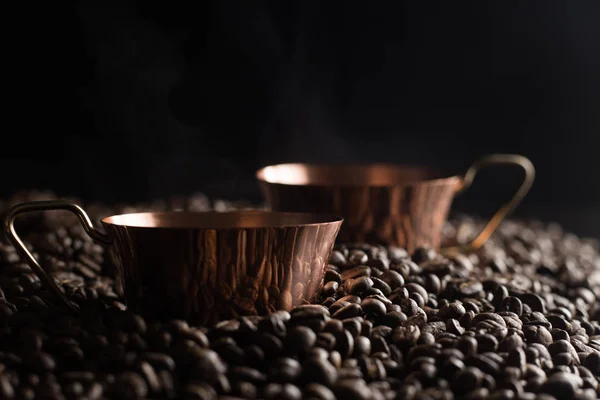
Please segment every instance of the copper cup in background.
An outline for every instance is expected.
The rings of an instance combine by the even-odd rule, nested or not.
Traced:
[[[275,211],[330,213],[342,216],[345,220],[337,240],[349,242],[365,242],[403,247],[411,253],[421,245],[439,249],[442,230],[455,195],[468,188],[479,170],[492,165],[512,165],[521,167],[525,173],[522,184],[510,201],[500,208],[476,238],[466,245],[442,249],[447,252],[472,250],[480,248],[484,244],[507,214],[511,212],[528,192],[535,178],[535,169],[528,159],[519,155],[494,154],[483,158],[471,166],[463,176],[449,176],[424,167],[382,164],[348,165],[282,164],[264,167],[257,171],[256,175],[269,206]]]
[[[96,230],[82,207],[66,201],[39,201],[15,205],[5,217],[5,233],[20,255],[32,268],[46,285],[71,309],[78,312],[78,306],[69,300],[62,289],[42,268],[15,232],[14,221],[17,215],[30,211],[67,210],[76,214],[88,234],[97,242],[112,247],[116,256],[128,308],[143,315],[161,318],[182,318],[195,323],[211,324],[223,319],[244,315],[258,315],[280,310],[289,310],[296,305],[308,303],[319,294],[323,283],[324,270],[343,219],[338,216],[262,211],[212,212],[163,212],[126,214],[107,217],[101,220],[106,233]]]

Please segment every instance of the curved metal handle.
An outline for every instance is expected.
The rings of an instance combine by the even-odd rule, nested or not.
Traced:
[[[71,202],[60,200],[52,200],[48,201],[40,201],[24,203],[16,205],[9,210],[4,220],[4,230],[7,237],[21,257],[26,261],[36,274],[65,305],[75,312],[79,312],[79,307],[68,299],[61,287],[48,275],[29,251],[16,233],[14,223],[16,216],[23,213],[35,211],[60,210],[65,210],[74,213],[80,221],[86,233],[94,240],[100,243],[107,245],[112,243],[111,239],[105,234],[99,231],[94,228],[91,221],[83,209],[79,206]]]
[[[512,199],[501,207],[493,216],[487,224],[475,238],[469,243],[463,245],[452,247],[447,247],[441,250],[446,254],[452,254],[460,251],[467,252],[476,250],[482,247],[487,241],[507,215],[513,211],[526,195],[532,186],[535,179],[535,169],[530,160],[523,156],[511,154],[493,154],[484,157],[473,164],[467,171],[464,176],[459,192],[467,190],[471,185],[475,177],[480,170],[487,167],[497,165],[509,165],[518,166],[522,168],[524,172],[524,178],[522,183]]]

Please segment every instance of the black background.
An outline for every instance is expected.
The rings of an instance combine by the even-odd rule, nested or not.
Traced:
[[[433,164],[458,173],[483,154],[502,152],[522,153],[533,161],[539,174],[533,190],[518,210],[518,215],[557,221],[579,234],[600,237],[600,1],[523,1],[401,2],[212,0],[194,2],[92,1],[21,4],[22,9],[6,13],[10,30],[6,48],[5,101],[9,104],[5,118],[2,193],[5,197],[22,188],[50,188],[57,193],[110,202],[139,200],[203,191],[212,196],[261,200],[252,171],[270,163],[294,161],[321,162],[385,162]],[[456,200],[456,209],[487,215],[510,196],[520,176],[513,170],[498,169],[480,174],[472,190]]]

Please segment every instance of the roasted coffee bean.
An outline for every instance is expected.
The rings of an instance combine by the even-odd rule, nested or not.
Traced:
[[[350,356],[354,350],[354,338],[350,332],[345,330],[336,336],[336,351],[340,354],[342,358],[346,358]]]
[[[372,398],[372,392],[366,384],[364,380],[360,379],[355,379],[351,380],[345,379],[344,380],[338,381],[334,387],[334,392],[337,398],[341,398],[355,400],[367,400]]]
[[[549,347],[548,345],[548,350],[551,355],[554,356],[561,353],[567,353],[576,354],[576,350],[570,342],[566,340],[560,340],[553,342]]]
[[[120,398],[143,398],[147,395],[148,389],[147,385],[143,378],[139,374],[132,372],[122,372],[116,379],[112,387],[112,391]]]
[[[400,311],[393,311],[381,316],[376,320],[379,325],[385,325],[391,327],[389,328],[394,328],[402,324],[407,321],[407,316]]]
[[[520,299],[512,296],[508,296],[503,298],[501,302],[499,307],[499,311],[509,311],[514,313],[518,316],[522,316],[523,308],[522,303]]]
[[[371,352],[371,340],[363,336],[359,336],[355,338],[354,343],[354,357],[368,356]]]
[[[380,278],[384,282],[393,290],[403,286],[405,282],[404,278],[401,274],[394,270],[386,270]]]
[[[302,368],[302,378],[304,382],[311,383],[319,383],[328,386],[333,385],[337,379],[337,370],[328,360],[312,358],[304,362]]]
[[[350,303],[340,309],[333,314],[332,317],[336,319],[345,319],[355,317],[361,315],[363,311],[361,306],[357,304],[351,303]]]
[[[348,293],[354,295],[360,295],[370,290],[373,286],[373,282],[368,276],[363,276],[356,279],[348,281],[349,282],[348,289]]]
[[[371,269],[367,266],[358,266],[342,271],[340,275],[343,282],[344,281],[345,281],[362,277],[370,277],[371,275]]]
[[[362,320],[364,321],[361,321],[361,328],[360,335],[363,336],[370,338],[372,334],[372,331],[373,325],[370,321],[366,320]]]
[[[478,344],[477,340],[473,337],[467,336],[463,336],[456,342],[457,349],[461,351],[465,356],[473,355],[477,353],[478,348]]]
[[[390,286],[384,281],[383,280],[376,277],[371,277],[371,278],[373,282],[373,288],[378,289],[382,292],[384,296],[388,296],[391,294],[392,290]]]
[[[284,343],[284,348],[287,353],[296,355],[306,353],[314,346],[317,341],[317,336],[313,330],[309,328],[302,326],[298,326],[289,331],[285,339]]]
[[[326,386],[316,383],[311,383],[305,386],[303,394],[304,398],[310,399],[321,400],[335,400],[336,398],[333,392]]]
[[[409,298],[402,301],[400,305],[402,312],[408,317],[416,316],[420,309],[418,305],[414,300]]]
[[[346,258],[343,253],[337,250],[333,250],[331,254],[329,261],[331,264],[338,265],[345,265],[346,263]]]
[[[296,360],[292,358],[287,357],[283,357],[276,360],[269,366],[268,375],[270,381],[279,382],[292,382],[296,381],[299,377],[302,369],[300,363]]]
[[[374,298],[367,298],[361,302],[362,310],[366,313],[373,315],[381,315],[385,314],[386,310],[385,304],[381,301]]]
[[[546,382],[540,387],[540,392],[550,394],[560,399],[565,398],[563,399],[571,398],[575,395],[576,391],[581,387],[583,383],[580,377],[569,373],[559,372],[550,376]]]
[[[449,318],[459,319],[466,311],[465,307],[461,303],[457,302],[452,302],[442,307],[441,307],[437,315],[439,317],[444,319]]]
[[[414,344],[418,341],[421,334],[419,327],[415,325],[407,325],[405,326],[400,326],[394,329],[392,336],[392,341],[397,345],[403,348],[405,348]]]
[[[519,335],[515,334],[511,334],[506,336],[498,345],[498,351],[500,352],[509,353],[515,349],[523,347],[524,343],[523,339]]]
[[[388,259],[386,250],[382,248],[372,252],[376,255],[371,254],[369,259],[366,264],[373,269],[378,270],[382,272],[389,270],[389,265],[390,263]],[[371,250],[375,250],[377,247],[371,247]]]
[[[522,295],[521,294],[520,299],[522,302],[530,307],[532,311],[537,312],[545,312],[546,307],[545,306],[545,302],[539,295],[532,293],[526,293]]]
[[[315,346],[317,346],[324,349],[330,351],[331,349],[332,351],[335,346],[336,340],[334,334],[325,332],[324,332],[317,334],[317,340],[315,344]]]
[[[368,256],[367,255],[364,251],[360,250],[353,250],[349,252],[348,260],[348,264],[351,265],[365,264],[368,260]]]
[[[477,334],[475,337],[478,343],[478,348],[480,352],[485,352],[489,351],[492,352],[497,350],[498,345],[498,341],[494,335],[487,333],[483,333],[481,334]]]
[[[339,283],[335,281],[328,281],[324,286],[322,292],[323,296],[327,297],[332,296],[337,292],[339,285]]]
[[[541,326],[527,326],[523,329],[525,340],[529,343],[537,343],[541,344],[546,347],[553,343],[553,339],[551,334],[545,327]]]
[[[480,385],[483,378],[483,374],[478,368],[474,367],[467,367],[463,369],[456,372],[451,382],[453,387],[454,392],[458,394],[465,394],[477,389]]]
[[[592,352],[586,356],[584,363],[584,366],[592,372],[593,374],[600,375],[600,352]]]
[[[34,241],[36,249],[52,249],[54,256],[41,255],[48,272],[61,284],[69,298],[79,304],[82,316],[68,316],[10,245],[0,243],[0,397],[27,398],[201,398],[306,398],[327,399],[341,397],[379,399],[523,398],[557,398],[559,392],[576,399],[597,397],[600,356],[600,315],[595,304],[600,285],[595,278],[600,264],[599,247],[544,224],[505,221],[484,248],[468,255],[460,253],[447,259],[428,248],[417,249],[412,260],[404,249],[357,243],[336,245],[325,271],[320,306],[304,303],[288,312],[274,309],[283,296],[289,296],[289,306],[304,287],[293,282],[290,289],[282,289],[282,275],[265,286],[249,277],[225,284],[227,300],[239,293],[271,315],[235,318],[237,312],[212,298],[215,320],[227,311],[232,320],[221,321],[212,326],[197,326],[184,320],[158,321],[127,311],[123,290],[112,255],[92,243],[75,219],[67,228],[47,229]],[[447,232],[452,240],[478,229],[472,219],[450,221]],[[472,370],[478,371],[473,388],[457,387],[455,378]],[[184,210],[187,202],[177,202]]]

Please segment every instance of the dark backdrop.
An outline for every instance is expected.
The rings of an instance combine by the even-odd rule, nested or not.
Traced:
[[[538,169],[538,180],[518,214],[560,222],[580,234],[600,236],[600,1],[527,1],[399,2],[219,0],[191,2],[89,1],[24,5],[10,17],[5,99],[9,105],[4,134],[2,191],[5,197],[20,188],[50,188],[59,193],[106,201],[133,201],[203,190],[212,196],[261,199],[252,174],[256,168],[271,163],[291,161],[334,162],[389,162],[432,164],[459,172],[480,156],[495,152],[516,152],[530,157]],[[482,174],[471,191],[457,200],[456,208],[486,215],[508,198],[520,176],[512,171],[494,170]]]

